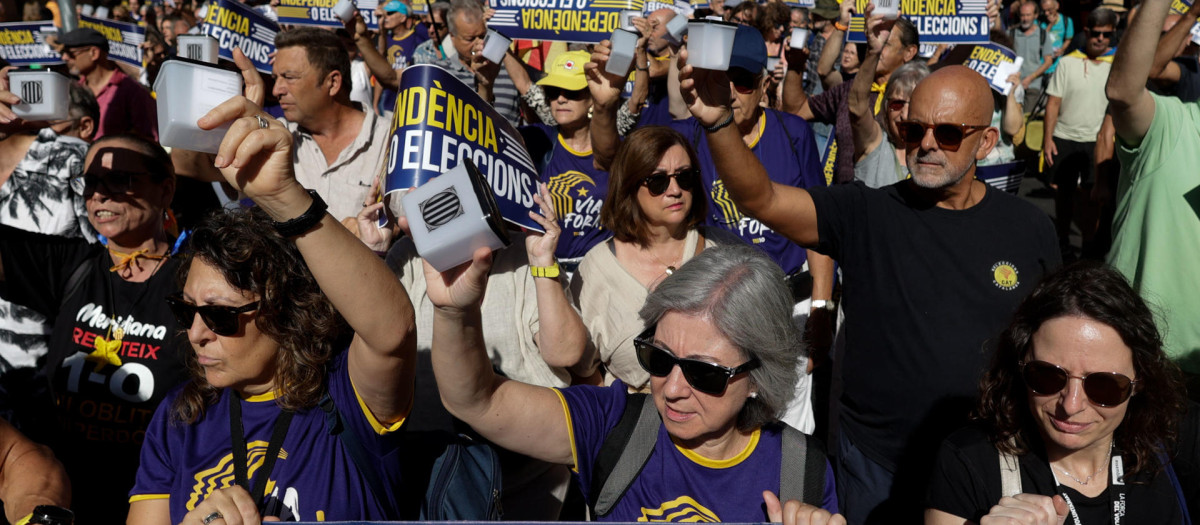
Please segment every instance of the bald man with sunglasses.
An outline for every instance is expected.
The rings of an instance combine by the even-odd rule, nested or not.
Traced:
[[[924,79],[912,93],[909,117],[902,127],[911,178],[875,191],[859,183],[804,189],[773,183],[761,164],[731,127],[706,132],[706,141],[726,190],[741,210],[795,242],[838,260],[844,278],[845,346],[839,436],[837,441],[839,500],[850,523],[920,522],[924,489],[936,447],[946,433],[966,420],[986,358],[986,341],[1000,333],[1014,308],[1044,274],[1061,264],[1053,228],[1046,215],[1029,204],[974,179],[976,162],[986,156],[998,140],[998,131],[990,127],[992,96],[984,78],[966,67],[948,66]],[[694,117],[708,129],[731,114],[726,73],[683,67],[680,87]]]

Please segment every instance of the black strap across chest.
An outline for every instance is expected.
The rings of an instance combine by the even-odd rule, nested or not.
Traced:
[[[277,416],[267,450],[261,466],[257,471],[257,478],[252,491],[249,484],[247,444],[242,419],[241,399],[237,394],[231,392],[228,398],[235,478],[237,484],[250,492],[253,501],[261,508],[263,498],[268,480],[272,472],[291,422],[294,412],[290,410],[284,410]]]

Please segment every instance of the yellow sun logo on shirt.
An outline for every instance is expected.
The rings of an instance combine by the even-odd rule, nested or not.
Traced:
[[[999,288],[1006,291],[1015,289],[1019,284],[1019,275],[1015,265],[1007,261],[998,261],[992,268],[992,274],[995,285]]]
[[[656,509],[641,508],[642,514],[637,521],[642,522],[721,522],[720,518],[712,511],[700,504],[690,497],[682,496],[673,500],[665,502]]]

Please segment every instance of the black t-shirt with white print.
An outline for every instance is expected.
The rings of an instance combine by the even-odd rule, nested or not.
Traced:
[[[161,399],[188,376],[183,357],[190,348],[165,303],[165,297],[177,290],[178,257],[167,258],[145,283],[127,282],[108,269],[113,265],[105,247],[7,229],[0,232],[0,253],[5,273],[5,294],[11,301],[30,306],[55,321],[44,371],[56,396],[58,421],[57,442],[50,443],[59,459],[64,463],[73,482],[73,509],[90,521],[123,520],[127,511],[128,490],[133,486],[143,434]],[[64,290],[70,277],[83,264],[87,271],[74,290]],[[117,342],[116,331],[124,331]]]

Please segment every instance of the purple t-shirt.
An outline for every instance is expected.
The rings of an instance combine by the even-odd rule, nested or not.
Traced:
[[[542,124],[530,125],[546,137],[543,143],[552,145],[547,159],[534,158],[539,164],[545,159],[545,165],[540,174],[540,181],[547,184],[562,230],[556,251],[556,257],[563,259],[581,258],[594,246],[612,236],[611,232],[601,228],[599,220],[601,207],[607,194],[609,176],[608,172],[594,168],[592,151],[580,152],[574,151],[565,144],[555,127]]]
[[[347,351],[343,351],[329,363],[327,377],[329,393],[346,424],[351,426],[376,465],[386,487],[370,487],[337,436],[329,434],[324,413],[318,406],[295,414],[272,472],[264,500],[268,509],[278,509],[278,516],[286,521],[387,520],[386,511],[378,505],[373,494],[385,501],[396,501],[395,489],[400,477],[399,422],[385,429],[360,403],[347,371]],[[190,425],[171,423],[171,407],[180,390],[176,390],[159,406],[147,431],[135,484],[129,501],[168,498],[172,523],[177,523],[216,488],[235,485],[228,405],[229,389],[224,389],[216,403],[207,407],[202,418]],[[280,409],[273,399],[240,400],[249,460],[250,485],[254,486]]]
[[[760,248],[774,260],[788,275],[800,269],[807,258],[805,249],[756,220],[743,214],[729,196],[718,176],[703,130],[694,118],[672,122],[671,127],[681,132],[695,148],[700,162],[705,193],[708,197],[707,224],[721,227],[736,234],[748,243]],[[761,136],[750,148],[765,168],[771,180],[777,183],[806,189],[825,185],[811,127],[807,122],[796,116],[766,108],[760,118]]]
[[[781,426],[771,425],[755,432],[750,443],[742,453],[728,460],[714,461],[676,447],[665,428],[660,426],[655,448],[641,472],[603,521],[631,522],[640,521],[687,521],[756,523],[769,521],[762,496],[763,490],[779,491],[782,450]],[[589,495],[593,466],[606,436],[617,424],[625,408],[627,393],[624,383],[616,380],[611,387],[575,386],[559,390],[569,415],[578,478],[584,495]],[[837,498],[832,470],[827,460],[822,508],[837,513]]]
[[[397,39],[389,32],[385,36],[384,56],[393,69],[401,70],[413,63],[413,54],[417,46],[429,39],[427,31],[423,31],[424,24],[418,24],[415,29],[408,33],[403,38]],[[389,111],[394,109],[397,95],[397,91],[391,88],[384,88],[380,96],[380,108]]]

